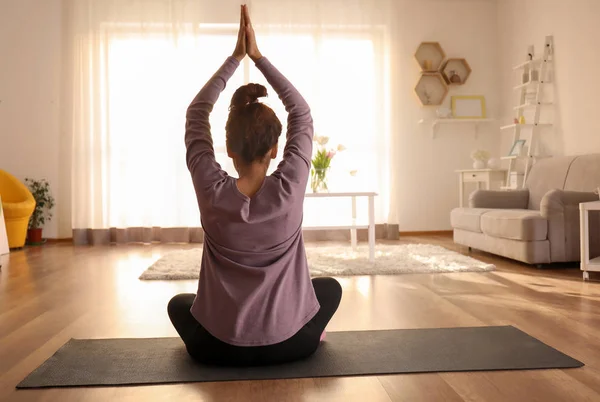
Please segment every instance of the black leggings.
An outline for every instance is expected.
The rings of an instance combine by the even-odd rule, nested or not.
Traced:
[[[308,357],[316,351],[320,343],[320,338],[328,323],[338,308],[342,294],[342,289],[338,281],[332,278],[314,278],[312,282],[320,307],[316,315],[292,337],[282,342],[273,345],[244,347],[228,344],[214,337],[195,320],[190,311],[195,295],[191,294],[180,294],[172,298],[168,306],[168,312],[170,319],[186,346],[188,353],[197,361],[207,364],[226,366],[255,366],[285,363]]]

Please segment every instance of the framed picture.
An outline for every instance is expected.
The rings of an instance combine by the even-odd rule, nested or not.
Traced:
[[[486,111],[485,98],[482,96],[452,96],[451,99],[452,114],[453,118],[462,119],[469,119],[486,118]]]
[[[520,156],[522,152],[526,141],[524,140],[517,140],[513,145],[509,154],[509,156]]]

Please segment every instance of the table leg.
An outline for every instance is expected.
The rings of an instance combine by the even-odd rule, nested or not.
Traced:
[[[356,251],[357,245],[357,231],[356,227],[357,215],[357,205],[356,198],[354,195],[352,198],[352,224],[353,228],[351,230],[351,244],[354,251]]]
[[[369,196],[369,227],[368,231],[369,249],[369,260],[374,262],[375,256],[375,219],[374,200],[374,196]]]
[[[464,207],[464,186],[463,177],[462,173],[460,174],[459,175],[459,205],[461,208]]]
[[[581,260],[580,265],[581,269],[583,272],[583,279],[588,281],[589,277],[587,271],[587,266],[589,262],[589,228],[588,213],[585,209],[580,207],[580,248],[581,252],[580,259]]]

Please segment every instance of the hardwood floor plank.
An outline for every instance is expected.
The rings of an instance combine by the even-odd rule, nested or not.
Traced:
[[[428,402],[433,401],[456,402],[462,402],[463,398],[437,373],[430,374],[397,375],[383,376],[378,378],[388,393],[392,401],[397,402]]]
[[[254,402],[276,401],[281,402],[309,402],[320,401],[343,402],[389,402],[390,398],[375,377],[359,377],[361,378],[284,380],[276,381],[250,381],[218,383],[161,385],[138,387],[99,388],[83,388],[19,391],[12,395],[14,402],[45,401],[78,401],[94,402],[117,401],[133,402],[157,400],[164,401],[235,402],[239,401]]]
[[[478,402],[482,401],[489,402],[504,402],[509,401],[513,402],[508,395],[509,390],[504,389],[491,381],[481,372],[474,372],[472,373],[441,373],[440,376],[465,402]],[[524,395],[529,395],[527,390],[521,390]]]
[[[28,400],[38,401],[45,397],[45,393],[51,390],[20,391],[15,389],[16,385],[46,360],[50,357],[63,345],[83,328],[90,326],[90,319],[94,319],[88,314],[78,318],[59,332],[55,333],[53,337],[46,341],[40,340],[38,345],[34,346],[30,345],[26,346],[18,345],[23,357],[7,371],[0,373],[0,401],[7,400],[11,400],[18,395],[33,395],[36,397]],[[5,347],[4,344],[0,343],[2,351]]]
[[[10,334],[0,339],[2,346],[0,350],[0,374],[4,373],[12,366],[38,348],[44,343],[56,336],[60,332],[85,314],[84,310],[75,301],[54,310],[43,313],[38,317]]]
[[[569,370],[565,371],[565,374],[591,389],[593,389],[600,396],[600,368],[598,364],[592,363],[581,369],[577,370]]]
[[[442,376],[453,389],[462,396],[465,401],[487,401],[546,402],[597,401],[598,394],[583,384],[573,380],[561,370],[538,370],[536,371],[522,371],[516,372],[512,371],[479,373],[467,376],[456,374],[442,374]]]
[[[600,283],[582,282],[580,271],[562,265],[541,270],[484,253],[472,252],[454,244],[449,236],[403,236],[397,243],[430,243],[463,253],[497,266],[497,271],[487,273],[424,274],[339,278],[345,292],[340,306],[327,331],[501,325],[513,325],[587,364],[583,369],[563,370],[423,374],[349,378],[334,378],[145,386],[30,390],[16,391],[14,386],[71,338],[95,338],[176,336],[166,313],[166,305],[173,294],[196,291],[196,281],[139,281],[138,277],[148,265],[167,252],[194,247],[189,245],[134,245],[103,247],[75,247],[60,243],[13,253],[0,273],[0,400],[15,401],[137,401],[188,400],[211,401],[489,401],[545,401],[600,400]]]

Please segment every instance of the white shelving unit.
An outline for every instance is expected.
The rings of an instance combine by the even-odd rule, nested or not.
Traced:
[[[525,158],[522,156],[504,156],[499,159],[504,160],[513,160]]]
[[[516,170],[516,161],[520,159],[525,159],[525,168],[523,180],[521,186],[525,185],[531,166],[535,162],[535,158],[543,156],[536,153],[536,142],[541,130],[552,126],[552,123],[544,123],[540,122],[540,116],[542,107],[552,105],[551,102],[542,101],[544,87],[549,83],[545,81],[547,74],[548,64],[553,62],[554,48],[552,36],[546,36],[543,54],[542,58],[534,58],[534,46],[529,46],[526,61],[514,67],[513,70],[518,71],[523,71],[523,76],[528,75],[528,81],[514,87],[514,90],[520,91],[520,99],[518,104],[513,108],[517,112],[516,121],[521,121],[524,117],[524,111],[530,109],[534,109],[533,118],[533,122],[520,124],[520,123],[511,124],[500,127],[501,130],[512,130],[513,134],[513,143],[522,139],[526,139],[527,155],[510,156],[501,158],[509,161],[506,186],[502,188],[506,190],[513,190],[517,188],[511,185],[511,176]],[[535,100],[528,99],[528,93],[532,88],[535,95]],[[521,132],[526,129],[525,133]]]
[[[514,107],[514,110],[524,109],[533,108],[540,106],[551,106],[554,104],[551,102],[539,102],[536,104],[524,104],[517,106]]]
[[[553,125],[549,123],[534,123],[526,124],[528,123],[522,124],[518,124],[514,123],[516,124],[512,124],[500,127],[501,130],[513,129],[517,127],[518,126],[521,128],[525,128],[544,127],[550,127]]]
[[[532,87],[536,87],[544,85],[548,83],[532,82],[527,82],[513,87],[513,90],[517,91],[518,90],[526,89]]]
[[[435,138],[437,132],[437,128],[441,125],[449,124],[450,125],[464,124],[473,125],[475,130],[475,134],[478,134],[479,125],[487,123],[494,122],[496,119],[488,118],[475,118],[471,119],[453,118],[438,118],[433,121],[431,129],[432,131],[432,137]]]
[[[583,272],[583,280],[590,280],[589,272],[600,272],[600,257],[590,259],[589,249],[590,251],[589,240],[589,211],[600,211],[600,201],[596,201],[594,202],[580,203],[580,248],[581,252],[580,267]]]
[[[528,60],[514,67],[513,66],[513,70],[519,70],[529,66],[532,66],[548,61],[543,58],[538,58],[536,59]]]

